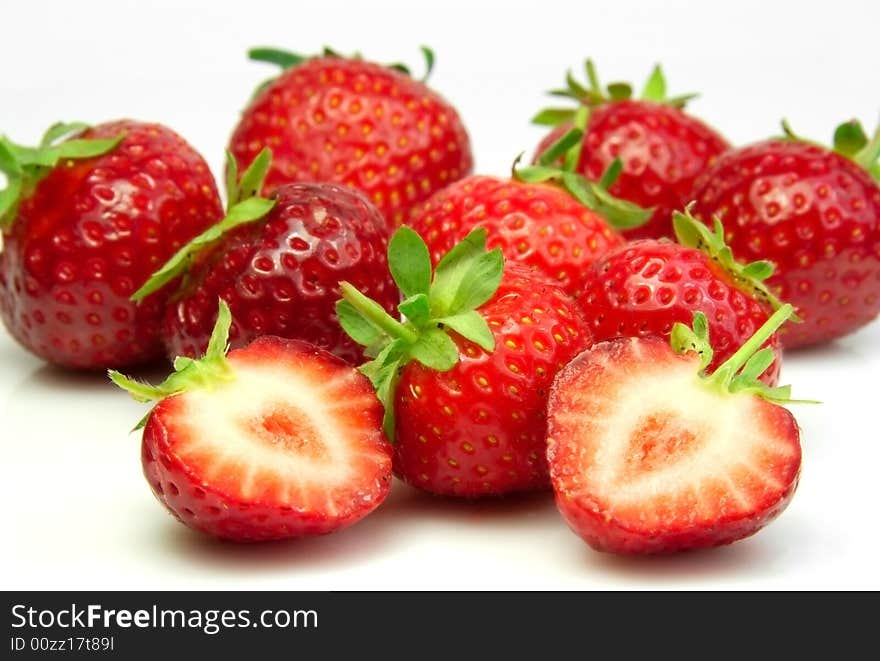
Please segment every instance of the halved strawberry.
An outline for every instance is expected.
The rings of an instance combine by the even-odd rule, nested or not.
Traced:
[[[143,471],[155,495],[175,517],[192,528],[232,541],[263,541],[329,533],[360,520],[378,506],[388,494],[391,482],[391,448],[381,431],[382,409],[368,380],[355,369],[328,352],[302,341],[263,336],[244,348],[225,353],[231,316],[228,307],[221,301],[218,321],[204,359],[177,358],[174,373],[158,387],[138,383],[111,371],[111,379],[141,401],[161,400],[146,417],[142,443]]]
[[[784,510],[796,489],[801,463],[799,428],[790,411],[777,404],[790,401],[788,387],[769,388],[757,379],[774,359],[770,348],[757,349],[794,311],[789,304],[779,309],[737,353],[710,375],[701,372],[712,360],[706,317],[697,312],[693,330],[676,323],[671,345],[658,338],[621,338],[597,344],[581,354],[556,376],[548,407],[548,461],[559,510],[575,532],[596,550],[635,554],[663,553],[726,544],[755,533]]]

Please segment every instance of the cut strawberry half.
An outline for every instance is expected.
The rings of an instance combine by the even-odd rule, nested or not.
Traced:
[[[356,370],[328,352],[304,342],[267,336],[224,356],[231,314],[223,303],[207,355],[202,360],[177,359],[174,372],[161,386],[146,386],[111,372],[112,380],[142,401],[160,399],[147,418],[141,444],[144,473],[157,498],[186,525],[221,538],[239,541],[262,541],[328,533],[362,519],[385,499],[391,484],[391,448],[382,432],[382,408],[368,380]]]
[[[709,376],[701,372],[712,359],[705,316],[696,314],[693,330],[677,323],[670,344],[658,338],[623,338],[601,343],[582,353],[557,375],[548,406],[548,460],[558,507],[570,526],[596,550],[635,554],[662,553],[726,544],[753,534],[784,510],[795,492],[801,464],[799,429],[791,413],[778,404],[789,401],[790,388],[771,388],[756,380],[773,360],[771,349],[756,350],[793,312],[791,305],[785,305],[730,359]]]

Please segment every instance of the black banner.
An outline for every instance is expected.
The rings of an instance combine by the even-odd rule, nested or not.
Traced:
[[[301,592],[79,593],[4,593],[6,639],[0,659],[45,658],[179,658],[188,653],[232,655],[273,652],[281,658],[334,658],[345,655],[417,659],[441,656],[452,659],[512,657],[552,658],[551,651],[566,649],[586,657],[599,651],[596,645],[619,647],[624,659],[637,649],[672,652],[684,657],[703,638],[729,651],[766,651],[767,644],[778,643],[788,651],[818,636],[833,636],[838,653],[872,632],[878,610],[877,594],[825,594],[547,593],[320,593]]]

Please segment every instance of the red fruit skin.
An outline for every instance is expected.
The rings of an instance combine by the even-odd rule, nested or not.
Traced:
[[[150,414],[142,436],[142,462],[144,474],[156,498],[180,521],[189,527],[225,540],[239,542],[259,542],[327,534],[356,523],[379,506],[388,495],[391,485],[391,446],[380,432],[375,435],[376,441],[369,444],[370,449],[387,455],[387,461],[380,462],[353,487],[349,495],[338,502],[338,511],[334,514],[315,508],[297,508],[265,498],[256,501],[242,498],[236,491],[238,484],[234,478],[225,483],[223,475],[203,475],[197,460],[180,454],[180,447],[188,441],[178,423],[184,404],[185,394],[161,400]],[[228,354],[229,363],[261,361],[283,366],[295,360],[290,354],[302,353],[322,361],[337,370],[351,368],[330,354],[303,342],[264,335],[246,348],[232,351]],[[366,429],[381,430],[382,410],[378,400],[374,399],[375,405],[361,412],[358,422]],[[360,397],[373,391],[366,378],[358,374],[341,396]]]
[[[616,183],[609,189],[614,195],[643,207],[656,209],[649,221],[640,227],[622,231],[628,239],[674,237],[671,212],[683,209],[690,200],[696,178],[730,147],[722,136],[703,122],[679,109],[661,103],[638,100],[626,100],[603,104],[591,110],[581,156],[577,170],[590,179],[597,182],[615,158],[621,158],[623,170]],[[539,144],[539,155],[571,126],[559,126]]]
[[[215,183],[203,158],[177,134],[162,125],[123,120],[92,127],[79,138],[112,138],[124,133],[125,138],[114,150],[98,157],[63,162],[41,181],[31,195],[21,202],[16,219],[4,235],[0,264],[0,315],[12,336],[34,354],[58,366],[81,369],[121,368],[148,362],[161,355],[162,347],[159,335],[163,306],[171,288],[164,288],[137,305],[128,299],[177,249],[224,215]]]
[[[502,249],[506,263],[519,263],[540,271],[554,281],[570,295],[577,295],[581,288],[585,269],[610,248],[624,244],[624,240],[604,218],[582,205],[564,190],[553,185],[531,184],[485,176],[471,176],[454,183],[436,193],[414,212],[409,223],[426,241],[435,264],[474,228],[482,227],[488,231],[487,247]]]
[[[231,231],[189,271],[183,292],[165,310],[164,339],[168,357],[203,355],[216,319],[218,297],[226,301],[233,316],[229,342],[232,347],[242,347],[263,334],[301,339],[322,347],[351,363],[362,362],[362,349],[341,330],[334,306],[341,296],[338,282],[346,280],[391,312],[399,300],[387,263],[388,228],[381,214],[358,190],[327,183],[304,183],[281,186],[272,195],[278,202],[266,217]]]
[[[336,57],[319,57],[283,72],[257,96],[244,111],[229,143],[240,169],[247,166],[264,146],[272,149],[273,161],[266,180],[266,191],[287,183],[299,181],[329,181],[353,186],[363,191],[393,226],[404,222],[410,208],[444,186],[470,173],[473,163],[468,135],[455,109],[425,85],[400,72],[370,62]]]
[[[621,337],[639,337],[658,336],[668,339],[675,321],[691,326],[695,312],[702,311],[709,322],[709,335],[714,351],[714,358],[708,369],[712,371],[731,356],[772,314],[771,307],[738,287],[733,277],[703,252],[664,240],[642,239],[612,250],[595,262],[587,275],[584,291],[578,300],[596,342]],[[778,383],[782,359],[782,351],[778,332],[765,344],[774,350],[777,357],[760,379],[770,386]]]
[[[560,486],[571,478],[568,474],[582,459],[552,440],[548,452],[548,460],[558,509],[572,530],[597,551],[630,555],[663,554],[726,545],[754,534],[778,516],[788,506],[798,486],[801,462],[798,426],[792,414],[785,408],[755,397],[756,414],[752,422],[763,427],[768,438],[791,439],[792,455],[783,465],[777,466],[778,476],[786,488],[755,502],[748,514],[719,514],[712,525],[684,526],[678,529],[655,530],[649,533],[638,528],[636,523],[611,515],[601,499],[576,494]],[[566,406],[566,390],[572,390],[576,382],[587,382],[605,375],[590,365],[596,352],[614,354],[613,361],[618,364],[633,363],[632,369],[637,371],[639,365],[678,361],[692,362],[695,374],[699,366],[694,355],[675,355],[666,342],[657,338],[647,338],[638,342],[638,357],[631,357],[632,339],[620,339],[599,343],[575,358],[557,377],[550,394],[548,437],[554,440],[560,433],[553,411]],[[607,387],[600,383],[597,388],[602,391]]]
[[[818,146],[800,142],[772,140],[729,152],[701,177],[694,190],[694,214],[708,223],[715,214],[723,221],[728,244],[739,260],[770,259],[777,267],[768,282],[781,298],[795,306],[804,323],[787,325],[782,331],[782,343],[789,348],[819,344],[847,335],[874,319],[880,312],[880,187],[865,170],[845,157]]]
[[[544,278],[536,278],[521,267],[510,265],[494,298],[478,310],[488,323],[497,344],[492,354],[454,334],[461,361],[448,372],[436,372],[413,361],[404,368],[396,392],[396,436],[394,464],[396,475],[414,486],[436,494],[465,497],[495,496],[520,491],[547,489],[548,485],[545,449],[547,395],[555,373],[572,357],[591,343],[589,331],[573,301],[563,291]]]

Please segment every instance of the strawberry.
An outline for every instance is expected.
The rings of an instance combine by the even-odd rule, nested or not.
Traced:
[[[769,388],[756,378],[774,360],[771,350],[759,348],[794,310],[789,304],[777,310],[746,344],[711,375],[704,372],[711,359],[707,320],[702,313],[695,314],[693,330],[677,323],[672,333],[672,346],[658,338],[621,338],[596,344],[567,365],[554,381],[548,407],[548,459],[557,506],[571,528],[596,550],[628,554],[657,554],[727,544],[755,533],[784,510],[795,492],[801,465],[799,430],[792,413],[778,404],[790,402],[790,387]]]
[[[730,247],[739,259],[767,259],[777,267],[767,284],[796,307],[803,323],[787,328],[781,339],[786,348],[823,343],[843,336],[865,325],[880,313],[880,133],[880,127],[869,142],[858,122],[848,122],[836,129],[833,151],[794,137],[786,126],[788,139],[773,139],[727,153],[696,183],[694,214],[705,220],[717,214],[724,222]]]
[[[0,194],[0,226],[4,235],[0,257],[0,315],[10,333],[26,348],[51,363],[71,368],[90,369],[128,366],[148,362],[162,354],[159,332],[163,307],[169,290],[158,291],[137,306],[128,298],[174,251],[223,215],[215,183],[203,158],[176,133],[160,125],[124,120],[88,128],[81,124],[57,124],[48,130],[39,147],[27,149],[0,136],[0,168],[10,182]]]
[[[675,212],[673,223],[680,245],[664,239],[637,240],[608,252],[594,263],[586,277],[584,292],[579,299],[595,340],[600,341],[622,336],[669,336],[676,322],[688,323],[695,312],[702,312],[708,317],[715,347],[714,369],[738,350],[782,303],[762,283],[773,271],[773,266],[763,260],[744,265],[735,261],[729,248],[724,244],[724,229],[717,220],[714,234],[688,213]],[[777,358],[762,377],[770,386],[777,382],[781,360],[781,349],[778,336],[773,334],[767,342]]]
[[[249,162],[265,147],[271,148],[275,159],[266,179],[267,192],[287,183],[299,181],[325,181],[345,184],[361,189],[393,225],[405,221],[410,208],[444,186],[470,173],[473,162],[468,135],[455,109],[422,82],[411,77],[402,65],[384,66],[353,57],[344,57],[327,50],[323,56],[309,58],[272,49],[255,49],[249,52],[252,59],[282,65],[284,72],[264,85],[250,102],[233,133],[229,148],[241,166]],[[423,48],[430,74],[434,56],[429,49]]]
[[[228,185],[233,203],[226,218],[184,247],[135,294],[138,300],[180,273],[186,274],[183,286],[166,310],[163,338],[169,355],[195,356],[204,352],[216,317],[216,299],[221,297],[230,306],[234,317],[231,333],[232,347],[242,347],[263,334],[304,340],[320,346],[351,362],[362,362],[361,349],[345,335],[337,322],[335,308],[340,280],[347,279],[377,299],[386,309],[394,309],[397,293],[386,264],[387,226],[381,214],[358,190],[329,183],[300,183],[277,187],[270,199],[251,196],[260,189],[271,158],[266,149],[236,183],[236,167],[230,156]]]
[[[221,301],[217,320],[206,354],[200,360],[177,358],[174,373],[158,386],[145,385],[112,370],[109,377],[139,401],[159,401],[143,421],[142,458],[144,474],[157,499],[178,519],[191,528],[231,541],[262,541],[326,534],[359,521],[382,503],[391,487],[391,449],[381,430],[382,411],[368,380],[340,359],[319,348],[301,341],[263,336],[244,348],[225,353],[231,317],[228,307]]]
[[[432,196],[413,213],[409,223],[427,242],[434,264],[475,227],[487,229],[489,248],[499,247],[508,262],[518,262],[538,270],[553,279],[571,296],[580,293],[584,271],[598,256],[625,242],[617,230],[646,221],[651,212],[613,198],[606,189],[611,177],[617,174],[613,169],[599,186],[565,170],[549,167],[559,154],[568,149],[580,150],[582,133],[577,129],[568,133],[545,154],[540,165],[515,170],[511,179],[483,176],[471,176],[449,185]]]
[[[475,497],[546,488],[548,481],[544,455],[546,426],[545,411],[549,389],[556,371],[590,343],[590,334],[572,299],[547,279],[513,264],[505,270],[500,249],[486,251],[486,229],[476,229],[439,261],[433,274],[427,246],[413,230],[402,226],[392,238],[389,247],[389,265],[405,299],[398,307],[406,321],[396,320],[346,282],[343,286],[343,298],[338,307],[341,324],[375,358],[360,369],[372,380],[385,407],[385,432],[394,443],[394,468],[398,476],[415,486],[435,494]]]
[[[648,223],[624,231],[628,238],[672,237],[671,213],[688,203],[696,177],[730,147],[725,139],[713,129],[682,110],[694,94],[671,98],[667,97],[665,77],[659,65],[654,68],[639,99],[632,98],[632,86],[615,82],[602,91],[592,61],[586,60],[588,86],[578,83],[569,71],[566,89],[552,91],[554,95],[572,98],[589,108],[589,118],[577,171],[596,181],[615,159],[622,159],[623,172],[610,190],[614,195],[655,211]],[[557,126],[538,147],[538,154],[567,130],[576,111],[562,108],[548,108],[539,113],[532,119],[535,124]]]

